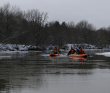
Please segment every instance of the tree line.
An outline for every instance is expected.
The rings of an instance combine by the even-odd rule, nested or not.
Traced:
[[[97,46],[101,46],[110,45],[110,27],[106,28],[101,28],[97,30],[95,28],[93,25],[84,20],[83,20],[76,24],[73,23],[75,22],[70,22],[68,23],[64,22],[60,23],[59,21],[53,21],[49,22],[47,21],[48,17],[48,14],[43,12],[40,12],[36,9],[34,9],[26,11],[21,11],[18,7],[14,6],[9,5],[11,4],[6,4],[2,7],[0,7],[0,43],[3,43],[8,44],[6,43],[17,44],[33,45],[40,46],[47,46],[51,44],[53,45],[57,45],[61,46],[68,43],[72,43],[79,44],[83,43],[97,45]]]

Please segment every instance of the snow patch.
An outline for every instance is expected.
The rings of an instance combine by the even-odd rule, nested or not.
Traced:
[[[104,52],[102,53],[96,53],[96,55],[102,55],[108,57],[110,57],[110,52]]]
[[[0,44],[0,51],[27,51],[30,46],[28,45],[22,45],[10,44]]]

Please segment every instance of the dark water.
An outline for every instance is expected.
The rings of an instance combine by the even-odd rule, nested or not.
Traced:
[[[102,51],[96,50],[98,51],[89,50],[87,51],[86,51],[90,56],[90,57],[86,59],[73,58],[69,58],[64,54],[58,57],[49,57],[48,54],[45,54],[41,52],[28,52],[24,51],[20,52],[0,52],[0,93],[109,93],[110,91],[110,87],[109,89],[110,83],[110,58],[100,55],[95,55],[96,52],[104,52],[101,50]]]

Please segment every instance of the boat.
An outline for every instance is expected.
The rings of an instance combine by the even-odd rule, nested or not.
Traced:
[[[69,54],[71,55],[67,55],[70,57],[87,57],[87,54]]]
[[[68,57],[74,60],[79,60],[82,61],[80,60],[85,61],[88,59],[85,57]]]
[[[52,53],[48,56],[59,56],[61,54],[52,54]]]

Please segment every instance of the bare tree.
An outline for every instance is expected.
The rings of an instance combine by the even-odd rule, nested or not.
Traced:
[[[92,24],[90,24],[86,21],[83,21],[79,22],[76,26],[76,28],[79,30],[80,34],[79,32],[80,35],[79,40],[80,38],[80,42],[86,43],[89,44],[91,40],[89,39],[92,39],[93,35],[92,37],[92,34],[90,34],[90,31],[94,31],[95,29]]]
[[[30,35],[30,39],[34,44],[38,45],[42,43],[42,40],[43,36],[42,35],[43,31],[42,33],[43,28],[45,25],[46,19],[48,18],[47,13],[41,13],[36,9],[32,9],[34,10],[28,10],[25,14],[25,18],[28,22],[30,25],[30,31],[31,31]]]

